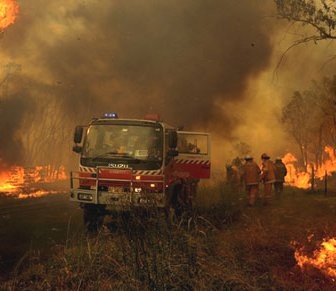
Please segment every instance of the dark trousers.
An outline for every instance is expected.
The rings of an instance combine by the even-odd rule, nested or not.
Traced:
[[[264,183],[264,191],[263,200],[264,204],[269,204],[271,200],[272,196],[272,187],[273,183]]]
[[[275,182],[274,185],[275,193],[278,194],[283,192],[283,182]]]
[[[248,200],[248,204],[251,206],[255,205],[257,194],[258,196],[259,185],[257,184],[253,184],[255,185],[246,185],[246,191]]]

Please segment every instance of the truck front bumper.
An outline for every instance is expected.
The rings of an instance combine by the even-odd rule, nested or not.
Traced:
[[[103,204],[108,206],[112,208],[121,209],[136,207],[153,207],[162,208],[166,206],[166,201],[164,193],[142,193],[128,192],[112,193],[104,191],[89,190],[83,189],[72,189],[70,193],[70,201],[83,203],[98,204]]]

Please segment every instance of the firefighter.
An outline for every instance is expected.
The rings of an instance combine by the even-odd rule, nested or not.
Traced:
[[[265,153],[264,152],[261,156],[262,163],[261,166],[261,171],[260,178],[261,180],[264,184],[264,190],[263,201],[265,205],[270,203],[271,198],[272,194],[272,186],[275,181],[275,172],[274,163],[270,160],[270,156],[269,156]]]
[[[241,182],[241,171],[242,163],[240,159],[238,157],[234,159],[231,164],[226,166],[227,176],[227,180],[228,184],[232,187],[232,189],[236,192],[240,190]]]
[[[259,167],[255,161],[254,163],[253,157],[249,156],[246,156],[244,165],[242,167],[242,179],[244,182],[246,190],[248,201],[248,206],[254,206],[255,204],[256,198],[258,194],[259,186],[259,179],[261,171]]]
[[[283,189],[284,179],[287,174],[287,170],[285,165],[280,157],[276,157],[274,165],[275,169],[275,180],[276,178],[274,185],[275,193],[278,194],[282,193],[283,191]]]

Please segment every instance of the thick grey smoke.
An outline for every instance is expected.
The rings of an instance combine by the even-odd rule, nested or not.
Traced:
[[[198,126],[205,128],[211,123],[220,124],[223,134],[229,135],[236,122],[234,114],[224,114],[218,105],[228,102],[235,102],[244,99],[248,81],[256,76],[267,67],[271,59],[272,49],[270,38],[270,27],[265,28],[264,15],[264,1],[237,0],[190,0],[180,1],[176,0],[82,1],[68,0],[52,1],[30,0],[21,3],[21,14],[18,22],[9,29],[0,41],[1,61],[5,63],[7,58],[22,65],[22,77],[31,81],[34,86],[27,89],[35,92],[34,96],[35,100],[42,100],[45,95],[52,96],[61,109],[62,120],[70,129],[75,123],[85,122],[91,117],[109,109],[115,111],[126,117],[141,117],[148,112],[160,112],[164,119],[175,125]],[[24,112],[28,109],[25,103],[19,103],[17,110]],[[31,94],[27,92],[21,92],[21,99]],[[3,115],[2,120],[6,121],[9,116]],[[15,125],[20,126],[20,117]]]

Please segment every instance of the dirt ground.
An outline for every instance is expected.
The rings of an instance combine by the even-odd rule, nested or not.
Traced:
[[[12,272],[18,262],[24,257],[26,253],[32,250],[37,250],[46,254],[54,244],[66,243],[67,235],[83,231],[82,227],[81,212],[78,206],[69,202],[66,194],[53,194],[38,198],[17,199],[8,197],[0,197],[0,274],[5,276]]]

